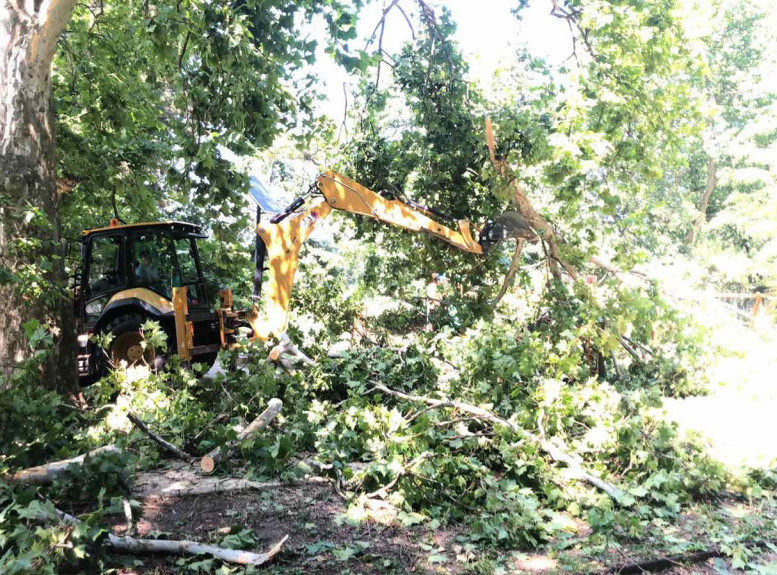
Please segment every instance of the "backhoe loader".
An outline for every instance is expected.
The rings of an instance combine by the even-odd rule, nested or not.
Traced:
[[[164,359],[153,346],[145,345],[141,326],[149,319],[157,321],[167,335],[169,350],[175,350],[184,362],[196,361],[212,364],[220,348],[234,346],[241,328],[254,340],[280,340],[286,331],[289,303],[301,247],[321,221],[335,209],[362,215],[411,231],[427,233],[467,252],[484,256],[495,245],[504,240],[536,241],[537,237],[521,214],[506,212],[477,231],[477,240],[467,219],[457,220],[435,209],[423,206],[389,191],[377,193],[342,175],[330,171],[319,175],[309,191],[264,223],[257,218],[254,285],[255,304],[251,310],[235,310],[231,292],[222,289],[218,306],[209,300],[196,240],[206,236],[198,225],[181,222],[163,222],[123,224],[113,219],[108,227],[83,231],[81,243],[81,266],[77,273],[74,302],[79,332],[78,369],[82,381],[94,380],[113,365],[143,363],[158,366]],[[93,334],[109,334],[113,336],[108,350],[103,350],[93,340]],[[267,296],[260,310],[258,301],[263,287]]]

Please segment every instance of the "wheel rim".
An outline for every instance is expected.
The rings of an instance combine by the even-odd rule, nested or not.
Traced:
[[[144,350],[142,345],[143,337],[140,332],[126,332],[117,336],[114,340],[111,346],[111,353],[114,365],[118,365],[123,360],[130,366],[145,364],[151,365],[156,357],[155,349],[149,346]]]

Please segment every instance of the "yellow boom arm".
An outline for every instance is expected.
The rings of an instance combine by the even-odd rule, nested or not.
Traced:
[[[334,172],[328,171],[317,178],[316,187],[324,198],[306,210],[292,215],[278,223],[267,222],[258,224],[256,230],[266,248],[265,264],[268,269],[263,284],[267,286],[267,297],[263,314],[250,316],[251,326],[258,337],[265,340],[272,336],[280,338],[286,330],[290,297],[298,262],[300,249],[319,222],[325,218],[335,209],[363,215],[412,231],[426,232],[467,252],[478,254],[484,253],[481,245],[473,238],[468,219],[458,220],[458,230],[454,230],[431,219],[424,210],[412,207],[398,199],[387,199],[352,180]]]

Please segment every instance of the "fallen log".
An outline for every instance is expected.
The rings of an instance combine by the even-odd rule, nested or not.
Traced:
[[[121,453],[121,449],[114,445],[109,445],[97,448],[85,454],[75,457],[21,470],[5,478],[9,482],[13,483],[37,485],[48,485],[64,476],[71,469],[77,467],[81,467],[87,457],[91,458],[110,453]]]
[[[320,477],[311,477],[298,481],[285,482],[281,481],[275,481],[261,482],[243,479],[202,477],[187,469],[182,470],[172,470],[161,474],[148,472],[139,474],[132,491],[133,496],[142,499],[155,496],[166,497],[188,496],[240,491],[277,489],[302,484],[319,485],[324,486],[330,483],[327,479]]]
[[[537,424],[539,433],[539,437],[535,439],[543,450],[555,461],[566,464],[570,472],[571,478],[583,481],[591,485],[606,493],[616,501],[620,500],[622,493],[618,488],[602,479],[597,475],[585,470],[580,460],[567,452],[561,447],[555,444],[547,438],[542,421],[544,417],[544,412],[541,408],[537,418]]]
[[[242,565],[252,565],[257,566],[266,563],[281,551],[282,546],[287,540],[289,536],[285,535],[282,539],[266,552],[258,553],[247,551],[223,548],[186,540],[172,540],[142,539],[131,537],[122,537],[109,533],[103,545],[120,552],[134,554],[158,554],[193,555],[209,555],[222,561]],[[62,521],[72,524],[78,524],[82,521],[75,517],[57,509],[56,513]]]
[[[168,540],[138,539],[130,537],[119,537],[109,533],[108,540],[108,546],[117,551],[134,554],[177,554],[198,555],[202,554],[209,555],[222,561],[242,565],[252,565],[257,566],[266,563],[279,552],[288,538],[288,534],[266,552],[258,553],[240,550],[227,549],[185,540]]]
[[[195,458],[164,439],[157,435],[148,428],[147,424],[132,413],[128,413],[127,417],[136,427],[164,449],[182,460],[189,462],[193,462]]]
[[[232,441],[221,447],[218,447],[202,457],[200,461],[200,467],[204,473],[209,473],[213,472],[219,461],[226,457],[241,443],[250,436],[263,429],[279,414],[283,406],[282,402],[276,398],[269,400],[268,407],[242,431],[238,434],[237,439]]]
[[[441,400],[420,396],[416,396],[393,390],[380,383],[372,381],[373,389],[404,400],[419,403],[423,403],[434,408],[441,408],[450,407],[492,423],[506,427],[515,433],[526,437],[535,443],[555,461],[563,463],[570,468],[573,478],[586,482],[602,491],[618,502],[623,492],[615,486],[583,468],[581,462],[544,437],[537,437],[515,424],[489,411],[479,407],[453,400]]]

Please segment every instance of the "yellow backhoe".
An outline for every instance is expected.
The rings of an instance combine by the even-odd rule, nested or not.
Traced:
[[[81,246],[82,264],[75,289],[75,308],[79,333],[78,367],[80,377],[87,381],[99,376],[112,364],[158,363],[163,359],[154,349],[143,344],[142,324],[149,319],[159,322],[183,361],[213,362],[219,349],[235,344],[237,330],[248,327],[253,338],[281,340],[286,330],[289,304],[301,248],[318,224],[335,209],[362,215],[411,231],[428,233],[462,250],[476,254],[486,254],[492,246],[509,238],[535,242],[538,238],[520,214],[508,211],[475,232],[467,219],[457,220],[439,211],[400,197],[394,192],[377,193],[336,172],[325,172],[318,177],[307,193],[266,222],[258,222],[254,296],[265,290],[265,302],[261,309],[255,304],[251,310],[235,311],[230,290],[222,290],[217,308],[209,301],[196,240],[206,237],[199,226],[181,222],[121,224],[114,219],[109,227],[84,231]],[[98,349],[91,336],[97,333],[110,333],[113,337],[107,354]]]

